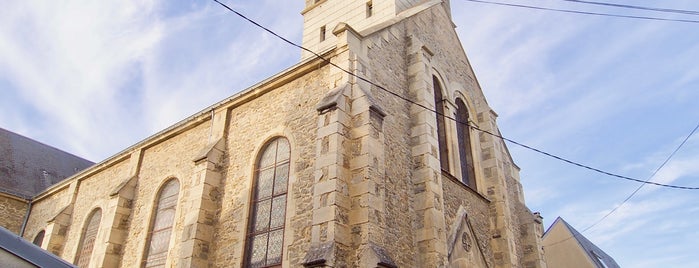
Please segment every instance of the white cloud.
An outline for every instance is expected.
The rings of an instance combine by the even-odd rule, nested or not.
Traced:
[[[115,142],[121,140],[127,131],[105,128],[105,122],[117,123],[112,126],[127,125],[129,118],[119,118],[121,108],[129,109],[131,104],[115,97],[131,77],[131,67],[150,51],[153,45],[160,37],[159,22],[153,19],[151,12],[155,3],[150,2],[100,1],[72,1],[67,3],[30,1],[11,2],[3,8],[6,13],[0,16],[0,75],[11,80],[18,90],[19,96],[29,107],[19,109],[27,109],[41,116],[45,125],[39,127],[36,121],[24,122],[34,135],[81,155],[94,159],[95,155],[105,155],[104,139],[95,137],[111,136]],[[39,128],[52,129],[51,133],[43,132]]]

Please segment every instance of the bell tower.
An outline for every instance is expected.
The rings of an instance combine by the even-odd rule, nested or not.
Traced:
[[[302,41],[303,46],[317,53],[321,52],[332,47],[336,42],[336,38],[332,33],[335,26],[342,22],[348,24],[354,29],[360,32],[370,28],[374,26],[379,25],[400,17],[401,13],[421,4],[436,2],[442,2],[448,6],[448,0],[331,0],[305,0],[306,5],[304,9],[301,13],[304,17],[304,27]],[[302,59],[308,58],[311,54],[305,51],[302,54]]]

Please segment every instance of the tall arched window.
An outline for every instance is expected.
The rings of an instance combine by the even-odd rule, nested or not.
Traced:
[[[246,243],[245,267],[274,267],[281,266],[286,203],[289,173],[290,146],[286,138],[276,138],[265,145],[258,157],[255,171],[252,198]]]
[[[100,223],[101,219],[101,209],[97,208],[91,212],[82,233],[82,237],[79,243],[78,251],[77,251],[75,263],[80,267],[88,267],[92,253],[99,228]]]
[[[35,237],[33,241],[33,244],[37,246],[41,247],[45,235],[45,231],[43,230],[41,230]]]
[[[462,176],[462,182],[474,189],[476,188],[476,184],[473,158],[470,139],[470,127],[467,125],[462,123],[468,123],[469,115],[466,104],[460,99],[456,99],[456,119],[461,123],[457,123],[458,149],[459,147],[460,164]]]
[[[165,267],[171,234],[177,206],[178,196],[180,186],[177,179],[171,179],[162,186],[158,194],[157,202],[154,207],[155,212],[153,216],[149,232],[145,257],[142,264],[143,267]]]
[[[440,84],[436,76],[433,76],[433,82],[434,98],[436,114],[437,124],[437,130],[439,150],[440,164],[442,170],[449,171],[449,162],[447,141],[446,136],[444,112],[444,99],[442,93],[442,89]]]

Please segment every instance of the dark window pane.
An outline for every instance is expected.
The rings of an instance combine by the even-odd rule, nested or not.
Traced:
[[[269,228],[270,219],[271,199],[269,199],[264,201],[257,203],[254,226],[253,230],[256,232],[267,231]]]
[[[272,211],[270,228],[273,229],[283,227],[285,220],[286,195],[282,195],[273,199],[272,207]]]
[[[33,244],[38,246],[41,247],[45,234],[45,231],[43,230],[38,233],[33,241]]]
[[[282,251],[283,239],[283,230],[276,231],[270,232],[268,246],[267,261],[267,265],[280,264],[281,262]]]
[[[265,266],[265,257],[267,249],[267,245],[268,233],[263,234],[259,235],[253,237],[251,253],[250,266],[253,267],[261,267]]]
[[[179,191],[179,181],[172,179],[163,185],[158,195],[158,201],[154,209],[155,211],[149,232],[149,239],[147,243],[147,256],[144,262],[144,267],[165,267],[167,257],[169,248],[170,239],[172,232],[172,227],[175,217]]]
[[[281,264],[282,256],[286,201],[290,167],[289,160],[290,150],[288,140],[279,137],[265,146],[258,159],[257,168],[255,175],[253,198],[250,209],[251,217],[247,237],[244,267],[267,267]]]
[[[82,239],[76,258],[76,264],[80,267],[88,267],[99,227],[100,222],[101,218],[101,210],[97,208],[92,214],[90,218],[84,231]]]
[[[257,200],[261,199],[268,198],[272,195],[273,180],[274,172],[274,168],[263,170],[259,172],[259,176],[257,188],[257,193],[256,198]]]
[[[468,125],[462,124],[457,124],[457,134],[460,160],[460,164],[462,175],[462,182],[474,189],[476,189],[475,178],[475,174],[473,162],[473,157],[471,152],[470,135],[470,129]],[[457,99],[456,103],[457,121],[465,123],[469,121],[469,115],[467,107],[461,99]]]
[[[444,111],[444,107],[442,91],[440,84],[436,76],[433,76],[433,86],[435,106],[436,115],[437,123],[437,134],[439,149],[440,164],[442,170],[449,171],[449,166],[448,149],[446,136]]]
[[[283,162],[289,159],[290,151],[290,149],[288,141],[284,139],[279,139],[278,141],[277,158],[276,160],[278,162],[276,163]]]
[[[274,164],[276,156],[276,141],[274,141],[268,145],[262,155],[259,163],[258,168],[262,169],[270,166]]]
[[[274,186],[274,195],[284,194],[287,190],[287,186],[289,171],[289,163],[287,163],[277,167],[276,170]]]

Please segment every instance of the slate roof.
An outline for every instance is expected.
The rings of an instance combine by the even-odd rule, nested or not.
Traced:
[[[44,267],[59,268],[63,267],[72,268],[77,267],[31,243],[18,236],[4,228],[0,227],[0,249],[4,250],[22,259],[39,267]]]
[[[94,164],[94,163],[79,157],[20,135],[4,129],[0,128],[0,191],[24,198],[29,199],[39,193],[46,189],[50,186],[59,182]]]
[[[559,224],[563,224],[567,228],[574,238],[582,248],[588,255],[593,262],[600,268],[620,268],[620,267],[613,258],[598,247],[560,217],[558,217],[550,227],[547,231],[551,230],[554,225]]]

